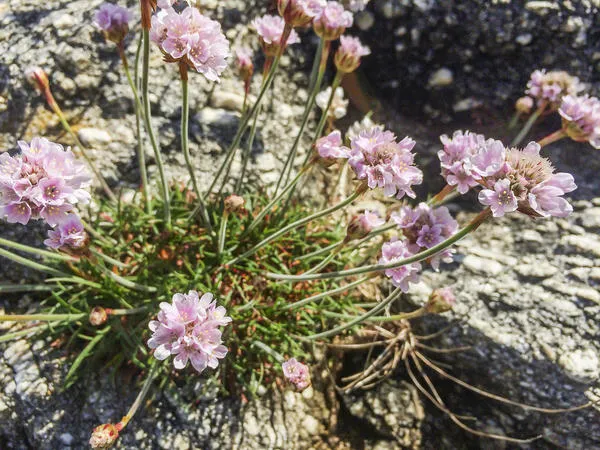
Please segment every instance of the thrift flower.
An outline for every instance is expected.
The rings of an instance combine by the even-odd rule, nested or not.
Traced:
[[[118,44],[122,42],[129,30],[128,22],[133,18],[131,12],[127,9],[111,3],[103,3],[96,12],[94,22],[104,33],[107,39]]]
[[[241,78],[245,81],[249,80],[252,76],[254,71],[254,65],[252,59],[253,55],[251,49],[245,47],[235,49],[235,54],[236,58],[235,62]]]
[[[85,165],[77,160],[70,150],[64,150],[62,146],[51,142],[44,138],[34,138],[30,144],[19,140],[21,154],[13,157],[6,153],[0,154],[0,217],[5,216],[8,222],[26,224],[32,219],[43,219],[52,226],[58,224],[74,206],[77,202],[86,203],[91,199],[88,189],[91,184],[91,177]]]
[[[292,27],[303,27],[310,24],[315,18],[319,16],[326,5],[326,0],[277,0],[277,4],[279,13],[284,19],[286,23]]]
[[[88,240],[88,236],[80,219],[76,214],[68,214],[59,222],[55,229],[48,230],[48,238],[44,242],[46,246],[56,249],[79,249],[85,246]]]
[[[370,49],[362,44],[358,38],[347,36],[340,36],[340,45],[337,50],[334,57],[334,62],[337,70],[343,73],[350,73],[355,71],[360,66],[361,58],[370,54]]]
[[[344,91],[342,87],[337,87],[335,91],[334,96],[327,112],[328,118],[332,120],[340,119],[346,115],[349,102],[348,100],[344,98]],[[332,92],[332,88],[328,87],[327,89],[317,94],[315,101],[317,105],[322,111],[326,109]]]
[[[369,115],[365,115],[361,121],[357,121],[352,124],[348,129],[346,133],[346,139],[351,140],[358,136],[362,131],[368,130],[375,127],[379,128],[383,131],[383,126],[375,123],[370,117]]]
[[[563,124],[563,128],[569,137],[575,141],[582,142],[588,141],[595,149],[600,149],[600,100],[595,97],[591,97],[586,95],[578,97],[567,95],[563,99],[560,107],[558,111],[562,118]]]
[[[193,70],[204,75],[208,80],[219,82],[221,74],[227,66],[226,60],[229,56],[229,44],[218,22],[210,19],[199,12],[197,8],[187,7],[180,13],[171,8],[159,10],[152,18],[152,26],[150,34],[151,40],[158,45],[164,55],[167,62],[176,62],[187,65]]]
[[[245,202],[244,198],[237,195],[232,194],[225,198],[224,203],[224,209],[226,213],[238,213],[243,211]]]
[[[320,138],[315,142],[315,147],[320,157],[327,160],[331,160],[341,158],[349,158],[349,149],[343,146],[343,142],[341,137],[341,133],[339,130],[335,130],[328,135]]]
[[[394,196],[399,199],[406,195],[414,199],[415,193],[410,186],[422,183],[423,175],[420,169],[414,166],[414,155],[411,151],[416,142],[407,136],[400,142],[396,142],[396,136],[391,132],[376,127],[362,132],[351,141],[351,150],[349,162],[358,179],[365,179],[370,189],[382,187],[385,195],[389,197]]]
[[[510,180],[506,179],[502,179],[495,182],[493,189],[485,189],[479,192],[478,199],[482,204],[490,206],[494,217],[501,217],[507,212],[511,212],[516,210],[518,206],[517,198],[516,197],[510,188]]]
[[[427,312],[433,314],[437,314],[442,313],[448,311],[452,309],[456,303],[456,299],[453,292],[451,288],[446,287],[436,289],[432,292],[425,306]]]
[[[120,423],[116,425],[110,424],[104,424],[99,426],[94,429],[89,441],[90,447],[93,449],[107,449],[113,446],[113,445],[117,440],[119,436],[119,432],[122,428],[122,425]]]
[[[444,147],[438,154],[442,169],[442,175],[450,186],[456,186],[459,193],[464,194],[469,191],[470,188],[478,185],[477,179],[479,178],[478,174],[473,170],[472,158],[477,154],[479,148],[485,141],[485,136],[468,132],[470,131],[463,132],[458,129],[451,138],[446,135],[442,135],[440,139]]]
[[[421,203],[416,207],[404,206],[397,212],[391,215],[392,220],[401,228],[405,243],[409,251],[414,254],[425,250],[435,246],[446,240],[456,233],[458,229],[458,224],[451,215],[447,207],[442,207],[432,208],[425,203]],[[440,262],[452,262],[454,249],[448,248],[435,255],[428,260],[434,270],[438,270]]]
[[[386,222],[376,213],[365,209],[364,213],[352,218],[347,227],[345,242],[357,239],[361,239],[368,235],[372,230],[383,225]]]
[[[544,70],[537,70],[532,73],[527,86],[526,94],[536,100],[538,106],[546,102],[551,110],[556,110],[560,105],[562,98],[567,95],[576,95],[585,88],[577,77],[572,76],[564,71],[553,71],[547,72]]]
[[[524,114],[530,114],[532,110],[534,105],[534,101],[531,97],[527,96],[523,96],[518,99],[515,104],[515,108],[519,113]]]
[[[291,358],[282,364],[282,369],[285,377],[289,382],[293,384],[298,391],[302,391],[311,385],[311,381],[310,372],[308,366],[299,362],[295,358]]]
[[[400,288],[404,292],[409,291],[409,283],[417,283],[419,280],[419,272],[421,269],[421,263],[413,263],[392,269],[387,269],[384,274],[391,279],[393,285]],[[413,254],[408,248],[405,242],[394,238],[390,241],[382,245],[382,255],[379,260],[379,264],[386,264],[396,262],[408,257],[413,256]]]
[[[279,53],[282,42],[281,42],[285,26],[285,22],[280,16],[266,15],[261,17],[256,18],[252,21],[252,25],[256,30],[259,36],[259,39],[265,55],[273,57]],[[297,33],[293,29],[284,44],[284,48],[292,44],[299,43],[300,39]]]
[[[336,1],[328,1],[320,14],[313,22],[313,27],[317,35],[323,39],[329,41],[338,39],[342,35],[346,28],[352,27],[353,22],[353,16],[351,12],[346,11],[342,5]]]
[[[160,304],[160,310],[156,320],[150,321],[149,328],[154,333],[148,341],[148,346],[154,350],[154,356],[159,360],[163,360],[174,354],[174,367],[178,370],[185,368],[189,360],[195,370],[200,373],[208,367],[214,368],[218,367],[218,360],[224,358],[228,349],[222,344],[220,326],[228,325],[232,318],[225,316],[226,310],[221,306],[217,307],[212,294],[207,293],[200,297],[197,291],[189,291],[188,294],[174,294],[171,304],[164,302]]]

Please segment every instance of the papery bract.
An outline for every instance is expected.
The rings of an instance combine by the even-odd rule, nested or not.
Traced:
[[[361,59],[371,53],[370,49],[362,44],[358,38],[349,36],[340,36],[340,44],[334,56],[334,62],[337,70],[343,73],[350,73],[355,71],[361,64]]]

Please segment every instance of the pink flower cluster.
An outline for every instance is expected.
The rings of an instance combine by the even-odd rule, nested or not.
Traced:
[[[34,138],[29,145],[22,140],[18,143],[22,153],[14,157],[5,152],[0,157],[0,217],[5,216],[8,222],[26,224],[32,219],[43,219],[51,226],[59,224],[78,202],[87,203],[90,198],[88,189],[91,184],[91,177],[85,165],[76,159],[71,150],[64,150],[62,146],[51,142],[44,138]]]
[[[385,270],[386,276],[390,278],[394,286],[398,287],[404,292],[409,291],[409,283],[417,283],[419,280],[419,274],[421,267],[421,263],[412,263],[395,268]],[[386,264],[393,263],[414,255],[408,248],[407,242],[394,238],[388,242],[383,244],[382,249],[382,255],[379,260],[379,264]]]
[[[583,142],[587,141],[595,148],[600,148],[600,101],[598,98],[585,95],[579,97],[568,95],[563,97],[561,105],[558,111],[563,120],[563,127],[570,138],[576,141]]]
[[[96,13],[94,20],[97,26],[106,33],[108,39],[117,43],[121,42],[129,30],[128,24],[132,17],[131,12],[125,8],[111,3],[103,3]]]
[[[46,246],[56,249],[78,249],[84,247],[88,239],[88,236],[84,229],[84,226],[79,217],[75,214],[67,214],[65,217],[55,228],[48,231],[48,238],[44,242]]]
[[[227,66],[226,60],[229,56],[229,43],[222,31],[219,23],[203,15],[195,8],[187,7],[180,13],[172,8],[160,9],[152,18],[152,27],[150,33],[151,40],[158,45],[168,62],[181,62],[187,64],[191,69],[203,74],[210,81],[220,81],[220,76]]]
[[[403,240],[405,241],[407,249],[414,254],[433,247],[439,244],[455,234],[458,228],[458,224],[451,215],[448,209],[445,207],[432,208],[425,203],[421,203],[415,208],[408,206],[402,207],[399,212],[392,214],[391,218],[402,230]],[[441,261],[448,262],[452,262],[453,249],[446,249],[432,257],[429,261],[434,270],[438,270]]]
[[[349,164],[354,171],[358,179],[366,179],[369,188],[373,189],[379,187],[383,188],[385,196],[396,196],[399,200],[406,195],[414,199],[415,194],[410,186],[422,183],[423,177],[421,170],[414,166],[414,155],[411,151],[416,142],[407,136],[400,142],[396,142],[396,137],[391,131],[384,131],[377,126],[361,133],[351,141]]]
[[[468,132],[463,133],[461,130],[455,132],[451,138],[444,134],[440,138],[444,148],[437,153],[440,160],[442,169],[442,175],[450,186],[457,186],[458,193],[465,194],[470,188],[479,185],[477,180],[479,176],[473,164],[472,159],[476,156],[479,149],[485,142],[485,136]]]
[[[289,382],[293,384],[298,391],[302,391],[311,385],[311,381],[310,372],[308,366],[299,362],[295,358],[291,358],[282,364],[282,369],[285,377]]]
[[[578,78],[574,77],[563,71],[553,71],[547,72],[544,70],[537,70],[532,73],[528,83],[526,93],[535,99],[539,105],[546,102],[550,108],[555,110],[559,105],[563,96],[568,95],[574,95],[583,90],[584,86],[580,82]]]
[[[200,374],[207,367],[216,368],[220,359],[224,358],[228,350],[222,343],[222,335],[219,327],[227,325],[232,319],[226,315],[225,309],[221,306],[217,307],[212,294],[207,293],[200,297],[197,291],[189,291],[188,295],[179,293],[173,296],[171,304],[164,302],[160,304],[160,310],[156,320],[150,321],[149,327],[153,334],[148,341],[148,346],[154,350],[154,356],[159,360],[164,360],[171,355],[175,356],[173,361],[175,369],[184,369],[189,361]]]
[[[343,73],[350,73],[355,71],[360,66],[362,57],[367,56],[371,53],[370,49],[366,46],[364,46],[358,38],[349,36],[340,36],[340,44],[334,56],[334,62],[337,70]]]
[[[281,41],[285,26],[285,22],[280,16],[264,15],[264,16],[256,18],[252,21],[252,25],[256,30],[259,36],[260,42],[264,52],[268,56],[275,56],[280,51]],[[300,42],[300,38],[296,32],[292,30],[285,43],[285,47]]]
[[[351,27],[353,23],[353,15],[348,11],[337,1],[328,1],[318,17],[314,18],[313,25],[316,34],[325,40],[334,40],[339,38],[345,30],[347,28]]]
[[[277,0],[277,4],[279,13],[284,19],[286,23],[293,27],[303,27],[310,24],[315,18],[319,16],[326,5],[326,0]]]
[[[341,158],[349,158],[349,149],[343,145],[341,133],[338,129],[325,136],[320,138],[315,142],[315,147],[320,157],[326,160],[331,160]]]

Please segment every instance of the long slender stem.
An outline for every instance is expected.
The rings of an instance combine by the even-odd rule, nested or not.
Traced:
[[[6,321],[15,322],[42,321],[74,321],[79,320],[87,316],[86,312],[79,314],[41,314],[19,315],[0,315],[0,322],[8,322]]]
[[[321,39],[320,38],[316,53],[314,57],[313,64],[311,71],[309,82],[309,91],[312,91],[314,87],[316,81],[321,59],[322,59],[322,55],[325,44],[325,40]]]
[[[52,291],[59,287],[56,285],[30,284],[0,284],[0,293],[6,293],[29,292],[35,292]]]
[[[313,257],[318,256],[324,253],[327,253],[339,246],[343,241],[337,241],[330,245],[316,250],[312,252],[302,255],[296,258],[296,261],[300,261],[308,259]]]
[[[90,248],[90,252],[97,257],[98,257],[103,260],[109,264],[116,266],[122,269],[126,269],[130,266],[109,256],[103,253],[92,248]]]
[[[348,291],[358,286],[366,281],[372,277],[370,276],[366,276],[346,285],[309,297],[291,304],[287,305],[284,309],[293,309],[298,308],[307,304],[319,301],[327,297],[331,296]]]
[[[377,264],[360,267],[336,272],[320,273],[304,275],[292,275],[272,273],[265,273],[268,278],[290,281],[292,282],[303,281],[340,278],[367,273],[384,271],[389,269],[393,269],[424,260],[435,255],[459,241],[471,232],[475,231],[491,214],[489,207],[473,219],[470,223],[448,239],[433,247],[407,258],[385,264]]]
[[[396,288],[391,294],[374,308],[362,315],[357,317],[349,322],[336,327],[330,330],[323,332],[311,335],[307,337],[310,340],[315,340],[336,335],[353,327],[360,324],[366,320],[382,311],[402,294],[402,290],[400,288]]]
[[[65,261],[74,262],[78,262],[78,259],[72,256],[55,252],[48,251],[40,249],[22,244],[17,243],[0,237],[0,245],[6,246],[6,247],[40,256],[44,258]]]
[[[511,146],[515,146],[519,145],[529,132],[531,128],[537,120],[542,114],[545,110],[547,106],[546,101],[539,106],[537,110],[532,113],[517,136],[513,140],[511,143]]]
[[[308,274],[315,273],[327,266],[340,252],[343,248],[344,242],[342,242],[339,246],[332,251],[319,263],[308,270],[303,273]]]
[[[125,425],[126,426],[133,417],[141,405],[149,390],[151,386],[153,381],[158,373],[157,370],[157,364],[153,364],[147,377],[143,385],[141,390],[130,408],[125,416],[121,419],[120,423],[124,429]]]
[[[555,132],[549,135],[538,141],[538,144],[542,147],[544,147],[557,141],[566,137],[567,137],[567,133],[564,129],[560,129]]]
[[[17,263],[35,270],[52,275],[62,277],[69,277],[70,275],[66,273],[45,265],[32,261],[28,259],[15,254],[4,249],[0,247],[0,256],[3,256]]]
[[[102,272],[103,272],[110,278],[118,284],[129,289],[147,293],[154,293],[158,289],[152,286],[147,286],[128,280],[104,267],[98,266]]]
[[[416,310],[409,312],[386,316],[372,316],[367,319],[370,322],[390,322],[402,320],[406,320],[415,318],[420,317],[426,314],[425,308],[420,308]],[[322,315],[329,317],[345,319],[353,319],[357,317],[349,314],[330,312],[332,311],[322,311]]]
[[[126,76],[131,89],[134,100],[134,110],[136,118],[136,134],[138,142],[137,149],[137,156],[140,173],[142,190],[144,197],[146,210],[147,214],[151,212],[151,206],[146,165],[145,156],[141,131],[141,115],[142,107],[137,88],[129,70],[129,66],[123,45],[119,45],[118,48],[121,59]],[[136,61],[139,54],[142,43],[139,39],[136,55]],[[137,76],[137,68],[136,70],[136,78]]]
[[[150,49],[149,30],[144,28],[143,31],[143,48],[142,87],[142,93],[145,125],[154,153],[160,177],[163,203],[163,210],[164,218],[167,228],[171,228],[171,222],[170,199],[167,181],[165,171],[159,146],[152,126],[150,101],[149,96],[149,57]]]
[[[274,192],[277,193],[281,185],[286,185],[288,182],[292,172],[295,158],[298,150],[299,145],[313,107],[315,102],[316,97],[320,89],[327,65],[326,63],[329,53],[330,45],[330,41],[327,41],[323,47],[318,71],[315,83],[309,95],[304,111],[301,124],[285,163],[281,174],[279,178]],[[307,154],[310,155],[310,150]]]
[[[198,201],[198,208],[199,208],[203,218],[204,224],[211,233],[212,227],[206,206],[204,201],[204,197],[200,190],[191,159],[189,148],[189,97],[188,86],[187,65],[184,63],[180,63],[180,69],[182,93],[182,107],[181,130],[181,140],[182,150],[193,187],[194,193],[196,194]]]
[[[6,334],[0,335],[0,343],[4,342],[24,336],[26,336],[32,333],[36,333],[42,329],[48,328],[46,324],[40,324],[35,326],[22,330]]]
[[[222,218],[219,229],[218,236],[218,254],[220,257],[223,253],[225,242],[226,233],[227,225],[229,214],[227,211],[225,211]]]
[[[246,150],[243,155],[242,165],[240,174],[235,186],[234,191],[237,195],[241,193],[241,188],[243,181],[247,168],[252,150],[256,133],[257,121],[260,114],[260,108],[256,114],[254,118],[249,137],[247,145]]]
[[[290,224],[284,227],[263,240],[247,251],[225,264],[225,266],[230,266],[252,255],[269,243],[281,237],[291,230],[306,224],[312,221],[330,214],[341,209],[351,203],[363,193],[359,190],[358,190],[341,202],[327,209],[320,211]]]

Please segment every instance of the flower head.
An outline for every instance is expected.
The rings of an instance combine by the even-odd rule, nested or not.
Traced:
[[[93,326],[98,326],[102,325],[107,322],[108,317],[108,313],[106,309],[99,306],[95,306],[90,312],[88,319],[89,323]]]
[[[583,142],[587,141],[595,148],[600,148],[600,101],[598,98],[585,95],[579,97],[568,95],[562,98],[562,102],[558,111],[562,118],[563,124],[563,128],[569,137],[578,142]]]
[[[340,36],[340,45],[337,50],[334,57],[334,62],[337,70],[343,73],[350,73],[355,71],[360,66],[361,58],[370,54],[371,53],[370,49],[362,44],[358,38],[349,36]]]
[[[401,228],[403,237],[408,248],[412,253],[417,253],[435,246],[452,236],[458,230],[458,224],[452,216],[447,208],[443,206],[435,208],[432,208],[425,203],[421,203],[416,207],[404,206],[397,212],[391,215],[392,220]],[[428,261],[435,270],[438,270],[440,262],[452,262],[453,249],[448,248],[430,258]]]
[[[277,4],[279,13],[284,19],[287,24],[293,27],[303,27],[311,23],[315,18],[319,16],[326,5],[326,0],[277,0]]]
[[[127,9],[111,3],[105,3],[100,6],[95,15],[95,23],[105,34],[107,39],[118,44],[122,42],[129,30],[128,24],[132,17],[131,12]]]
[[[442,135],[440,139],[444,147],[438,154],[442,169],[442,175],[450,186],[457,186],[457,190],[462,194],[466,193],[470,188],[478,185],[477,179],[479,175],[473,169],[472,159],[477,153],[480,147],[485,141],[485,136],[468,132],[470,131],[463,132],[458,129],[451,138],[446,135]]]
[[[346,115],[349,102],[348,100],[344,98],[344,91],[342,87],[337,87],[334,93],[331,104],[327,112],[328,118],[332,120],[340,119]],[[315,99],[316,104],[321,110],[325,110],[327,108],[332,91],[332,87],[329,87],[318,94]]]
[[[369,188],[373,189],[379,187],[383,188],[385,196],[396,196],[399,200],[405,195],[414,198],[415,194],[410,186],[422,183],[423,175],[420,169],[414,166],[414,155],[411,151],[416,143],[411,138],[406,137],[398,143],[394,134],[388,131],[383,131],[379,126],[361,133],[351,141],[351,152],[349,162],[358,179],[366,179]]]
[[[88,189],[91,184],[91,177],[85,165],[77,160],[70,150],[64,150],[62,146],[51,142],[44,138],[34,138],[29,144],[23,141],[18,142],[22,154],[13,157],[6,153],[0,154],[0,217],[5,216],[8,222],[26,224],[32,219],[43,219],[53,226],[59,223],[74,206],[78,202],[86,203],[91,198]]]
[[[353,14],[344,9],[343,5],[336,1],[328,1],[319,16],[314,19],[313,26],[316,34],[325,40],[334,40],[339,38],[345,30],[347,28],[351,27],[353,23]]]
[[[179,370],[185,368],[189,360],[196,371],[200,373],[208,367],[214,368],[218,367],[218,360],[224,358],[228,349],[222,344],[220,327],[230,323],[232,318],[225,316],[225,310],[222,306],[217,307],[212,295],[208,292],[200,297],[197,291],[189,291],[189,294],[174,294],[171,304],[164,302],[160,304],[160,310],[156,320],[150,321],[149,328],[153,333],[147,344],[150,348],[155,349],[154,356],[159,360],[163,360],[174,354],[174,367]]]
[[[247,80],[251,78],[254,71],[254,65],[252,59],[253,55],[252,50],[246,47],[240,47],[235,50],[235,54],[236,58],[235,63],[240,75],[243,80]]]
[[[229,56],[229,43],[222,31],[220,23],[201,14],[196,8],[187,7],[181,13],[172,8],[159,10],[152,18],[152,27],[150,35],[153,42],[157,44],[165,56],[165,61],[185,64],[193,70],[204,75],[210,81],[220,81],[220,76],[227,66],[226,60]]]
[[[399,267],[385,270],[385,275],[391,279],[393,285],[400,288],[404,292],[409,291],[409,283],[415,283],[419,281],[419,274],[421,267],[421,263],[412,263]],[[384,264],[393,263],[414,255],[409,249],[406,242],[394,238],[388,242],[383,244],[382,249],[382,255],[379,260],[379,264]]]
[[[346,133],[346,139],[351,140],[358,136],[362,132],[376,127],[383,130],[383,126],[375,123],[368,114],[359,121],[354,122],[348,129]]]
[[[349,149],[343,146],[341,133],[338,129],[325,136],[320,138],[315,142],[315,148],[321,158],[331,161],[340,158],[349,158]]]
[[[113,446],[117,440],[119,436],[119,432],[122,427],[120,424],[115,425],[113,424],[104,424],[99,426],[94,429],[89,441],[90,447],[93,449],[107,449]]]
[[[46,246],[56,249],[80,249],[85,246],[88,240],[88,236],[80,219],[76,214],[66,214],[54,229],[49,230],[48,237],[44,242]]]
[[[282,364],[282,369],[285,377],[289,382],[293,384],[298,391],[302,391],[311,385],[311,381],[310,372],[308,366],[299,362],[295,358],[291,358]]]
[[[432,292],[425,306],[427,312],[434,314],[442,313],[448,311],[452,309],[456,303],[456,299],[452,290],[450,287],[445,287],[436,289]]]
[[[224,208],[227,213],[238,213],[243,211],[245,202],[244,198],[240,196],[232,194],[225,198],[224,203]]]
[[[361,239],[369,234],[374,229],[383,225],[386,222],[377,213],[366,210],[362,214],[352,217],[347,227],[346,236],[345,240],[349,241],[357,239]]]
[[[525,114],[530,114],[532,110],[534,105],[534,101],[531,97],[527,96],[523,96],[518,99],[515,104],[515,109],[516,109],[518,113]]]
[[[563,97],[567,95],[576,95],[585,88],[580,82],[578,78],[571,75],[564,71],[553,71],[547,72],[544,70],[537,70],[532,73],[525,93],[537,101],[538,106],[545,102],[551,110],[557,110]]]
[[[285,26],[285,22],[280,16],[267,15],[257,18],[252,21],[252,25],[256,30],[259,36],[260,42],[266,56],[274,56],[278,54],[280,50],[282,38]],[[299,43],[300,39],[297,33],[293,29],[284,44],[284,48],[292,44]]]

